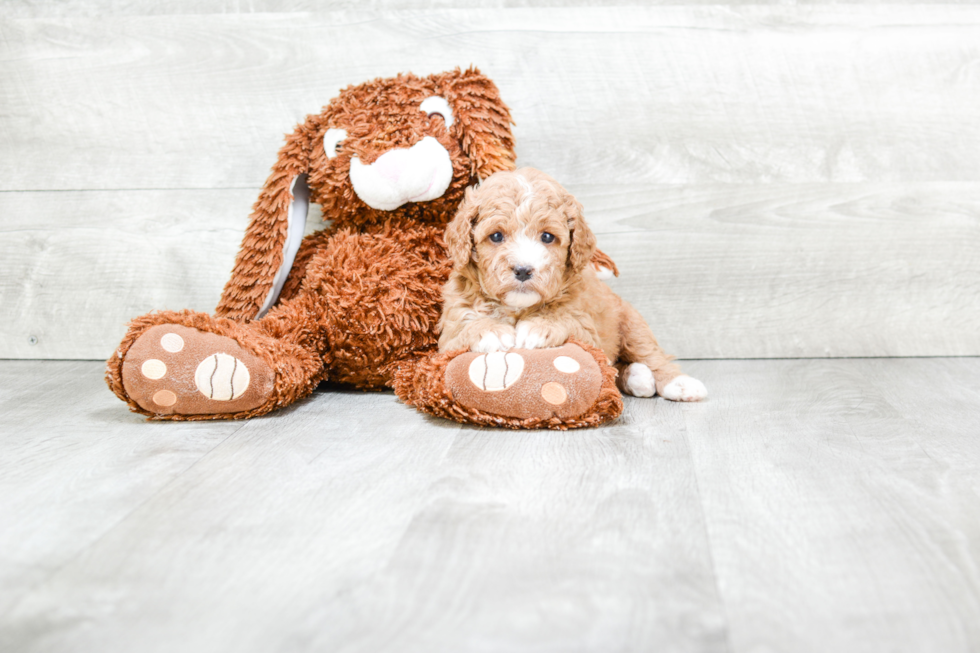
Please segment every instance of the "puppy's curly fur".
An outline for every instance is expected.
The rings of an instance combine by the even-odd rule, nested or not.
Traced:
[[[468,188],[459,211],[444,235],[454,268],[444,290],[439,351],[466,349],[485,352],[560,346],[571,338],[597,346],[619,370],[618,385],[622,391],[635,396],[651,396],[656,392],[669,399],[690,401],[705,398],[706,391],[702,383],[684,374],[658,344],[649,326],[638,312],[601,281],[590,263],[596,250],[596,238],[584,220],[581,204],[550,176],[531,168],[495,173],[476,188]]]

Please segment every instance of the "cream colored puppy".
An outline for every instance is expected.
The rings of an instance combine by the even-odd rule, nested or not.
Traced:
[[[572,338],[600,347],[619,370],[618,385],[623,392],[647,398],[657,393],[670,400],[697,401],[708,396],[703,383],[684,374],[661,349],[648,325],[637,311],[600,281],[590,262],[596,247],[596,238],[584,221],[581,204],[550,176],[528,167],[512,172],[497,172],[478,186],[467,190],[464,201],[444,236],[455,267],[444,289],[444,305],[441,321],[440,352],[463,348],[483,352],[555,347]]]

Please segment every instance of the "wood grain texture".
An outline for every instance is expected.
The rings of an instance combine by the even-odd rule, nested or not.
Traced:
[[[383,573],[323,609],[351,616],[341,627],[304,639],[315,650],[372,651],[642,651],[646,650],[727,651],[724,613],[718,600],[705,532],[697,502],[697,488],[679,411],[657,411],[654,402],[632,407],[613,428],[562,433],[512,432],[467,428],[459,432],[425,494],[424,499]]]
[[[877,359],[862,367],[860,372],[872,385],[898,412],[908,424],[906,430],[919,448],[929,456],[940,463],[945,471],[943,483],[964,490],[972,491],[974,497],[980,497],[980,476],[977,472],[977,462],[980,458],[980,419],[977,415],[977,408],[980,404],[980,381],[975,358],[937,359],[919,360],[911,374],[900,359]],[[958,418],[964,409],[969,410],[972,418],[964,420]]]
[[[601,247],[616,259],[623,275],[610,284],[645,315],[666,350],[684,358],[931,355],[980,355],[980,208],[980,185],[973,183],[920,183],[916,184],[700,185],[568,186],[582,202]],[[105,359],[120,341],[126,321],[156,308],[213,310],[230,269],[256,189],[216,191],[124,191],[0,193],[0,214],[7,216],[0,232],[0,304],[12,309],[0,326],[0,357]],[[323,226],[316,207],[307,222],[308,231]]]
[[[974,181],[980,178],[980,121],[975,110],[980,84],[974,63],[980,53],[980,7],[961,5],[923,6],[838,5],[803,8],[750,6],[587,7],[131,16],[2,19],[0,28],[0,139],[0,190],[27,190],[255,187],[263,182],[283,136],[307,113],[318,111],[341,86],[406,70],[424,74],[474,62],[497,82],[514,113],[520,161],[547,171],[565,183],[708,183],[910,181]]]
[[[0,536],[0,624],[6,623],[4,617],[26,593],[39,586],[137,510],[141,505],[200,460],[210,450],[243,426],[239,423],[154,425],[131,413],[105,388],[99,363],[1,361],[0,366]],[[0,644],[0,651],[17,650]]]
[[[680,411],[631,410],[614,429],[573,433],[507,432],[468,428],[422,416],[385,394],[323,392],[272,419],[251,420],[199,461],[43,581],[29,588],[14,584],[10,590],[28,591],[0,619],[0,650],[122,650],[138,640],[146,651],[282,650],[399,651],[535,650],[540,651],[726,650],[724,617],[718,598]],[[124,407],[105,394],[91,401],[107,419],[114,413],[134,434],[151,430],[127,417]],[[85,369],[84,378],[60,379],[68,389],[100,382],[98,365],[77,364],[62,376]],[[81,493],[95,516],[116,488],[108,481],[97,495]],[[44,503],[11,511],[10,520],[45,515]],[[65,531],[85,528],[72,522]]]
[[[298,14],[280,2],[202,3],[196,15],[184,4],[14,2],[0,19],[0,161],[0,286],[0,357],[105,358],[117,343],[128,319],[159,307],[212,310],[226,280],[248,213],[285,133],[345,85],[411,68],[420,74],[475,62],[497,81],[514,112],[520,162],[550,172],[581,198],[604,247],[625,272],[615,287],[647,316],[667,350],[686,357],[980,355],[980,266],[975,255],[980,227],[980,116],[975,109],[980,95],[980,7],[966,5],[660,6],[458,8],[411,1],[396,10],[301,4]]]
[[[498,9],[527,8],[557,8],[602,6],[608,7],[637,5],[635,0],[500,0],[221,0],[158,0],[150,4],[136,0],[6,0],[5,15],[12,18],[135,16],[186,14],[302,13],[360,9],[393,10]],[[712,0],[653,0],[643,4],[663,6],[723,5],[735,7],[747,5],[775,5],[786,4],[781,0],[738,0],[722,3]],[[897,5],[970,4],[972,0],[890,0],[884,4]],[[815,5],[842,4],[831,0],[795,0],[793,4],[802,6]]]
[[[843,651],[920,650],[973,651],[980,642],[980,510],[975,479],[980,473],[980,457],[963,458],[952,445],[968,430],[977,433],[976,408],[980,395],[962,388],[980,381],[980,359],[942,362],[910,359],[885,361],[749,361],[692,365],[706,379],[713,394],[708,404],[683,407],[720,589],[729,619],[732,650]],[[919,400],[905,407],[893,399],[914,396]]]
[[[616,259],[622,275],[609,284],[641,310],[667,350],[689,358],[748,358],[979,355],[980,346],[980,185],[959,183],[937,184],[846,184],[672,187],[582,188],[587,217],[596,229],[601,247]]]
[[[364,394],[325,388],[285,412],[243,423],[152,424],[132,415],[102,387],[99,363],[0,361],[0,589],[0,651],[98,651],[198,651],[474,652],[479,651],[789,651],[974,650],[980,643],[980,457],[976,408],[980,398],[980,358],[686,362],[686,370],[704,380],[712,394],[705,403],[683,405],[656,399],[627,399],[624,417],[606,428],[568,433],[514,432],[470,428],[422,416],[386,393]]]
[[[214,310],[232,267],[252,204],[259,193],[257,189],[197,191],[116,191],[21,193],[0,193],[0,304],[6,308],[0,327],[0,358],[74,358],[107,359],[122,338],[127,321],[152,310],[173,309]],[[318,206],[310,210],[308,230],[323,228]]]

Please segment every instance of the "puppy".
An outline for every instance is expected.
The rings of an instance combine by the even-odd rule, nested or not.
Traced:
[[[661,396],[676,401],[698,401],[708,395],[702,382],[685,375],[659,345],[642,316],[600,280],[590,262],[596,247],[596,238],[584,221],[581,204],[550,176],[528,167],[512,172],[496,172],[477,187],[468,189],[457,215],[448,227],[444,239],[455,267],[445,287],[439,351],[462,349],[483,352],[556,347],[573,338],[601,348],[619,371],[617,383],[621,391],[639,397]]]

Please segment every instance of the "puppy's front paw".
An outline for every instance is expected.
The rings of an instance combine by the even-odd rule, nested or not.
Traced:
[[[515,346],[515,336],[513,332],[509,331],[505,331],[498,333],[494,331],[485,332],[478,344],[471,348],[472,351],[483,353],[491,353],[495,352],[506,351]]]
[[[681,375],[672,380],[660,391],[660,395],[667,399],[675,401],[698,401],[707,397],[707,390],[703,383],[692,377],[685,375]]]
[[[516,347],[520,349],[531,349],[555,347],[562,345],[568,339],[568,335],[553,327],[526,321],[517,323],[516,334]]]

